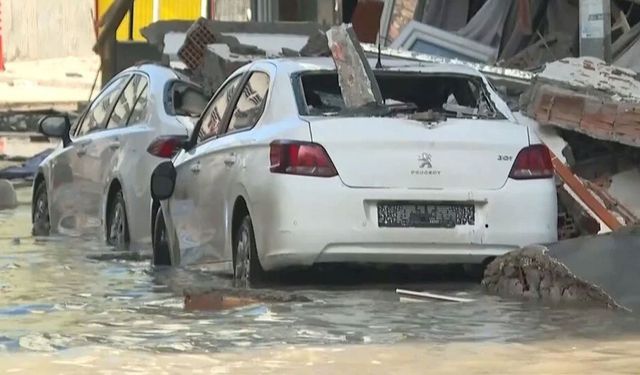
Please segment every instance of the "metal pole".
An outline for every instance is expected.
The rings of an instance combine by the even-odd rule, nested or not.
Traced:
[[[590,56],[599,58],[607,62],[611,62],[611,21],[610,0],[580,0],[580,56]]]

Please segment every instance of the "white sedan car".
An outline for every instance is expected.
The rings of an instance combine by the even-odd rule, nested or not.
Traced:
[[[479,72],[463,66],[443,65],[402,66],[388,62],[385,68],[374,71],[386,105],[346,110],[333,60],[326,58],[257,61],[237,71],[218,90],[203,113],[189,142],[167,141],[165,149],[182,148],[172,161],[163,163],[152,173],[154,263],[159,264],[217,263],[240,280],[256,281],[265,271],[335,262],[410,264],[445,263],[479,264],[523,245],[553,241],[557,238],[557,203],[550,152],[528,128],[516,122],[509,109]]]
[[[171,69],[160,65],[144,64],[127,69],[116,76],[108,83],[73,126],[66,115],[50,115],[41,120],[40,129],[46,136],[62,138],[62,144],[40,164],[33,186],[32,217],[34,235],[46,235],[56,233],[75,235],[105,233],[108,244],[120,247],[150,243],[149,229],[151,225],[148,208],[150,199],[149,182],[151,172],[163,159],[151,155],[145,151],[160,136],[178,136],[187,138],[207,101],[198,87]],[[200,96],[200,111],[191,108],[186,103],[193,105]]]

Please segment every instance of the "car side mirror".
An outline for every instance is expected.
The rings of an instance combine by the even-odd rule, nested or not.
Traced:
[[[151,195],[154,200],[165,200],[171,197],[175,188],[176,172],[174,165],[171,161],[166,161],[159,164],[152,173],[151,178]]]
[[[67,114],[53,114],[45,116],[39,121],[38,126],[39,132],[48,137],[54,138],[58,138],[62,139],[64,147],[66,147],[71,143],[70,134],[71,123],[69,118]]]

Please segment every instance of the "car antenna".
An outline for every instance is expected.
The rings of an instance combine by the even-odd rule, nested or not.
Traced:
[[[381,63],[381,41],[382,37],[379,33],[377,47],[378,47],[376,69],[380,69],[383,67]]]

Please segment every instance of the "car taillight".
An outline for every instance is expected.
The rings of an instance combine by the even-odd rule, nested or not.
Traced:
[[[539,144],[535,144],[527,147],[521,150],[517,156],[509,176],[514,179],[534,179],[549,178],[553,177],[554,170],[549,150],[545,145]]]
[[[152,155],[163,158],[171,158],[176,155],[178,151],[183,144],[185,137],[175,136],[164,136],[156,138],[148,147],[146,151]]]
[[[286,141],[273,141],[270,146],[270,172],[277,173],[322,177],[332,177],[338,175],[337,171],[325,149],[321,145],[308,142]]]

